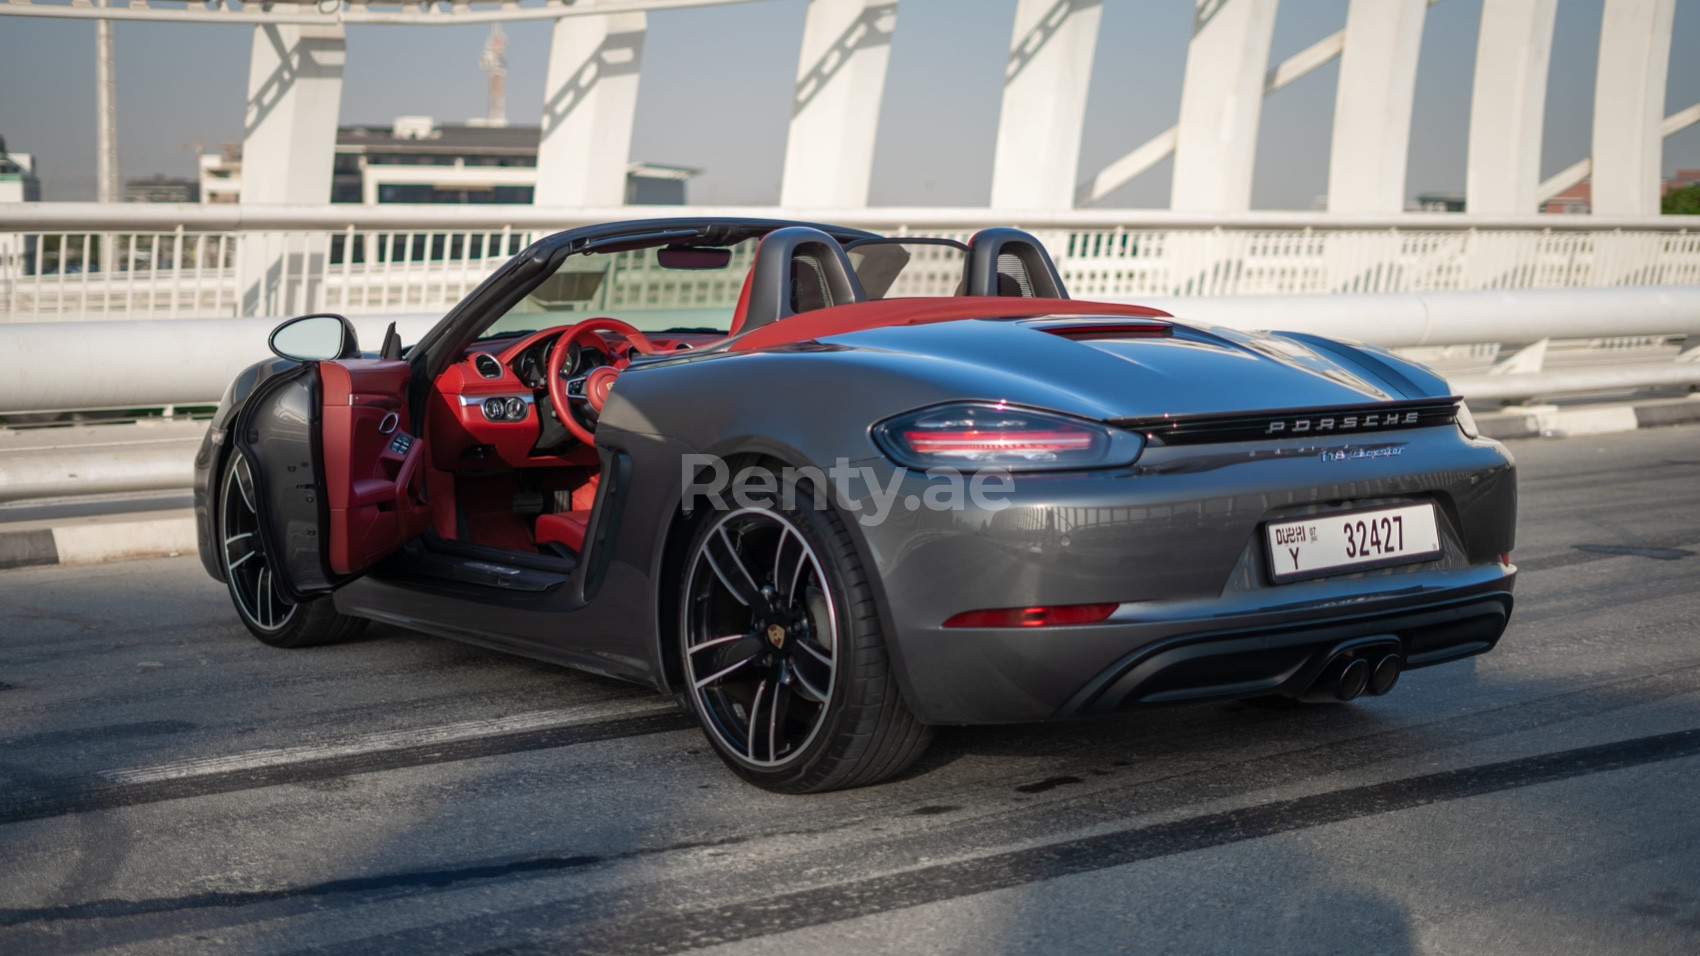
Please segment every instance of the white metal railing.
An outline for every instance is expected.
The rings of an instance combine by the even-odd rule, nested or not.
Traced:
[[[303,207],[115,206],[39,203],[0,205],[0,322],[298,314],[321,310],[377,315],[441,312],[457,301],[503,261],[540,236],[586,222],[687,215],[787,216],[779,210],[644,207],[597,211],[502,207],[333,206]],[[1052,252],[1073,295],[1084,298],[1428,292],[1700,284],[1700,223],[1670,216],[1623,221],[1551,216],[1500,220],[1434,213],[1358,220],[1303,213],[1196,217],[1152,211],[1093,210],[1011,216],[987,210],[866,210],[793,214],[797,218],[837,221],[886,233],[964,236],[982,226],[1011,220],[1034,230]],[[656,307],[688,304],[725,279],[716,273],[660,273],[640,280],[646,303]],[[948,293],[941,289],[904,289],[911,294]]]

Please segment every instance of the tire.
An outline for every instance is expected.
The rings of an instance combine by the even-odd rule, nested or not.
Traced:
[[[898,774],[924,753],[931,733],[907,708],[892,673],[875,599],[847,529],[827,502],[815,502],[812,486],[803,482],[785,496],[748,492],[744,500],[756,506],[714,510],[702,521],[687,548],[680,604],[680,653],[690,705],[715,751],[736,774],[759,787],[781,793],[812,793],[874,784]]]
[[[248,461],[239,453],[231,455],[219,483],[218,534],[222,569],[232,601],[243,623],[258,640],[274,647],[297,648],[338,642],[355,637],[365,626],[366,620],[339,614],[327,595],[296,603],[285,598],[276,585],[276,567],[260,541],[256,490]]]

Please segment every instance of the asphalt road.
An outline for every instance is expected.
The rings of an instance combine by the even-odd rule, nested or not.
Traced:
[[[966,952],[1700,953],[1700,428],[1515,444],[1521,468],[1518,611],[1493,655],[1409,674],[1389,697],[1344,706],[1275,712],[1232,703],[1150,711],[1084,724],[943,730],[923,763],[900,780],[874,788],[807,798],[772,796],[736,781],[670,703],[621,684],[387,628],[351,645],[285,653],[253,642],[193,558],[0,572],[0,951],[269,952],[670,952],[710,946],[740,953]]]

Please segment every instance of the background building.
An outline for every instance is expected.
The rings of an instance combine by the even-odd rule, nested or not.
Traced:
[[[1592,212],[1592,179],[1584,179],[1543,202],[1539,210],[1544,213],[1573,214],[1586,214]],[[1661,181],[1660,192],[1662,196],[1700,183],[1700,169],[1678,169],[1673,176]]]
[[[41,200],[39,180],[35,173],[35,160],[32,154],[7,151],[4,139],[0,137],[0,202],[32,202]]]
[[[125,183],[124,202],[177,203],[189,203],[198,202],[200,189],[197,180],[178,177],[168,177],[157,173],[150,177],[131,179]]]
[[[356,125],[337,128],[330,203],[378,203],[531,204],[534,197],[541,130],[536,126],[499,126],[486,123],[440,124],[429,116],[402,116],[388,126]],[[693,168],[639,163],[627,167],[625,202],[646,205],[685,204],[687,181],[701,171]],[[241,148],[234,143],[218,154],[204,154],[200,161],[200,202],[237,202],[241,193]]]

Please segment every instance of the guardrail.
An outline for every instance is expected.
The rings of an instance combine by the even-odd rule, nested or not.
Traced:
[[[1148,210],[1081,210],[1023,213],[961,209],[885,209],[798,211],[753,208],[641,207],[595,210],[510,206],[275,206],[61,203],[0,204],[0,322],[295,314],[321,310],[381,314],[440,312],[457,301],[505,258],[543,234],[588,223],[685,215],[753,216],[831,221],[887,233],[964,236],[986,225],[1018,225],[1035,231],[1052,252],[1074,295],[1095,298],[1388,293],[1700,284],[1700,216],[1617,219],[1587,216],[1484,217],[1418,213],[1387,217],[1344,217],[1320,213],[1248,213],[1207,216]],[[654,306],[690,298],[695,280],[668,273],[654,278]]]
[[[1392,348],[1415,348],[1558,339],[1589,340],[1700,335],[1700,286],[1331,296],[1327,295],[1141,298],[1192,322],[1238,328],[1302,331]],[[0,413],[213,404],[240,369],[268,355],[266,340],[276,318],[197,319],[0,324],[0,354],[20,357],[0,380]],[[1488,396],[1502,400],[1598,389],[1591,381],[1561,378],[1576,371],[1541,373],[1538,360],[1503,367],[1518,376],[1485,375],[1455,383],[1467,397]],[[1633,372],[1618,368],[1611,387],[1644,387],[1700,384],[1700,362],[1661,362],[1647,369],[1642,386],[1635,385]],[[367,316],[355,318],[362,342],[375,346],[389,321],[396,321],[404,342],[416,341],[438,318],[430,313],[404,316]]]

